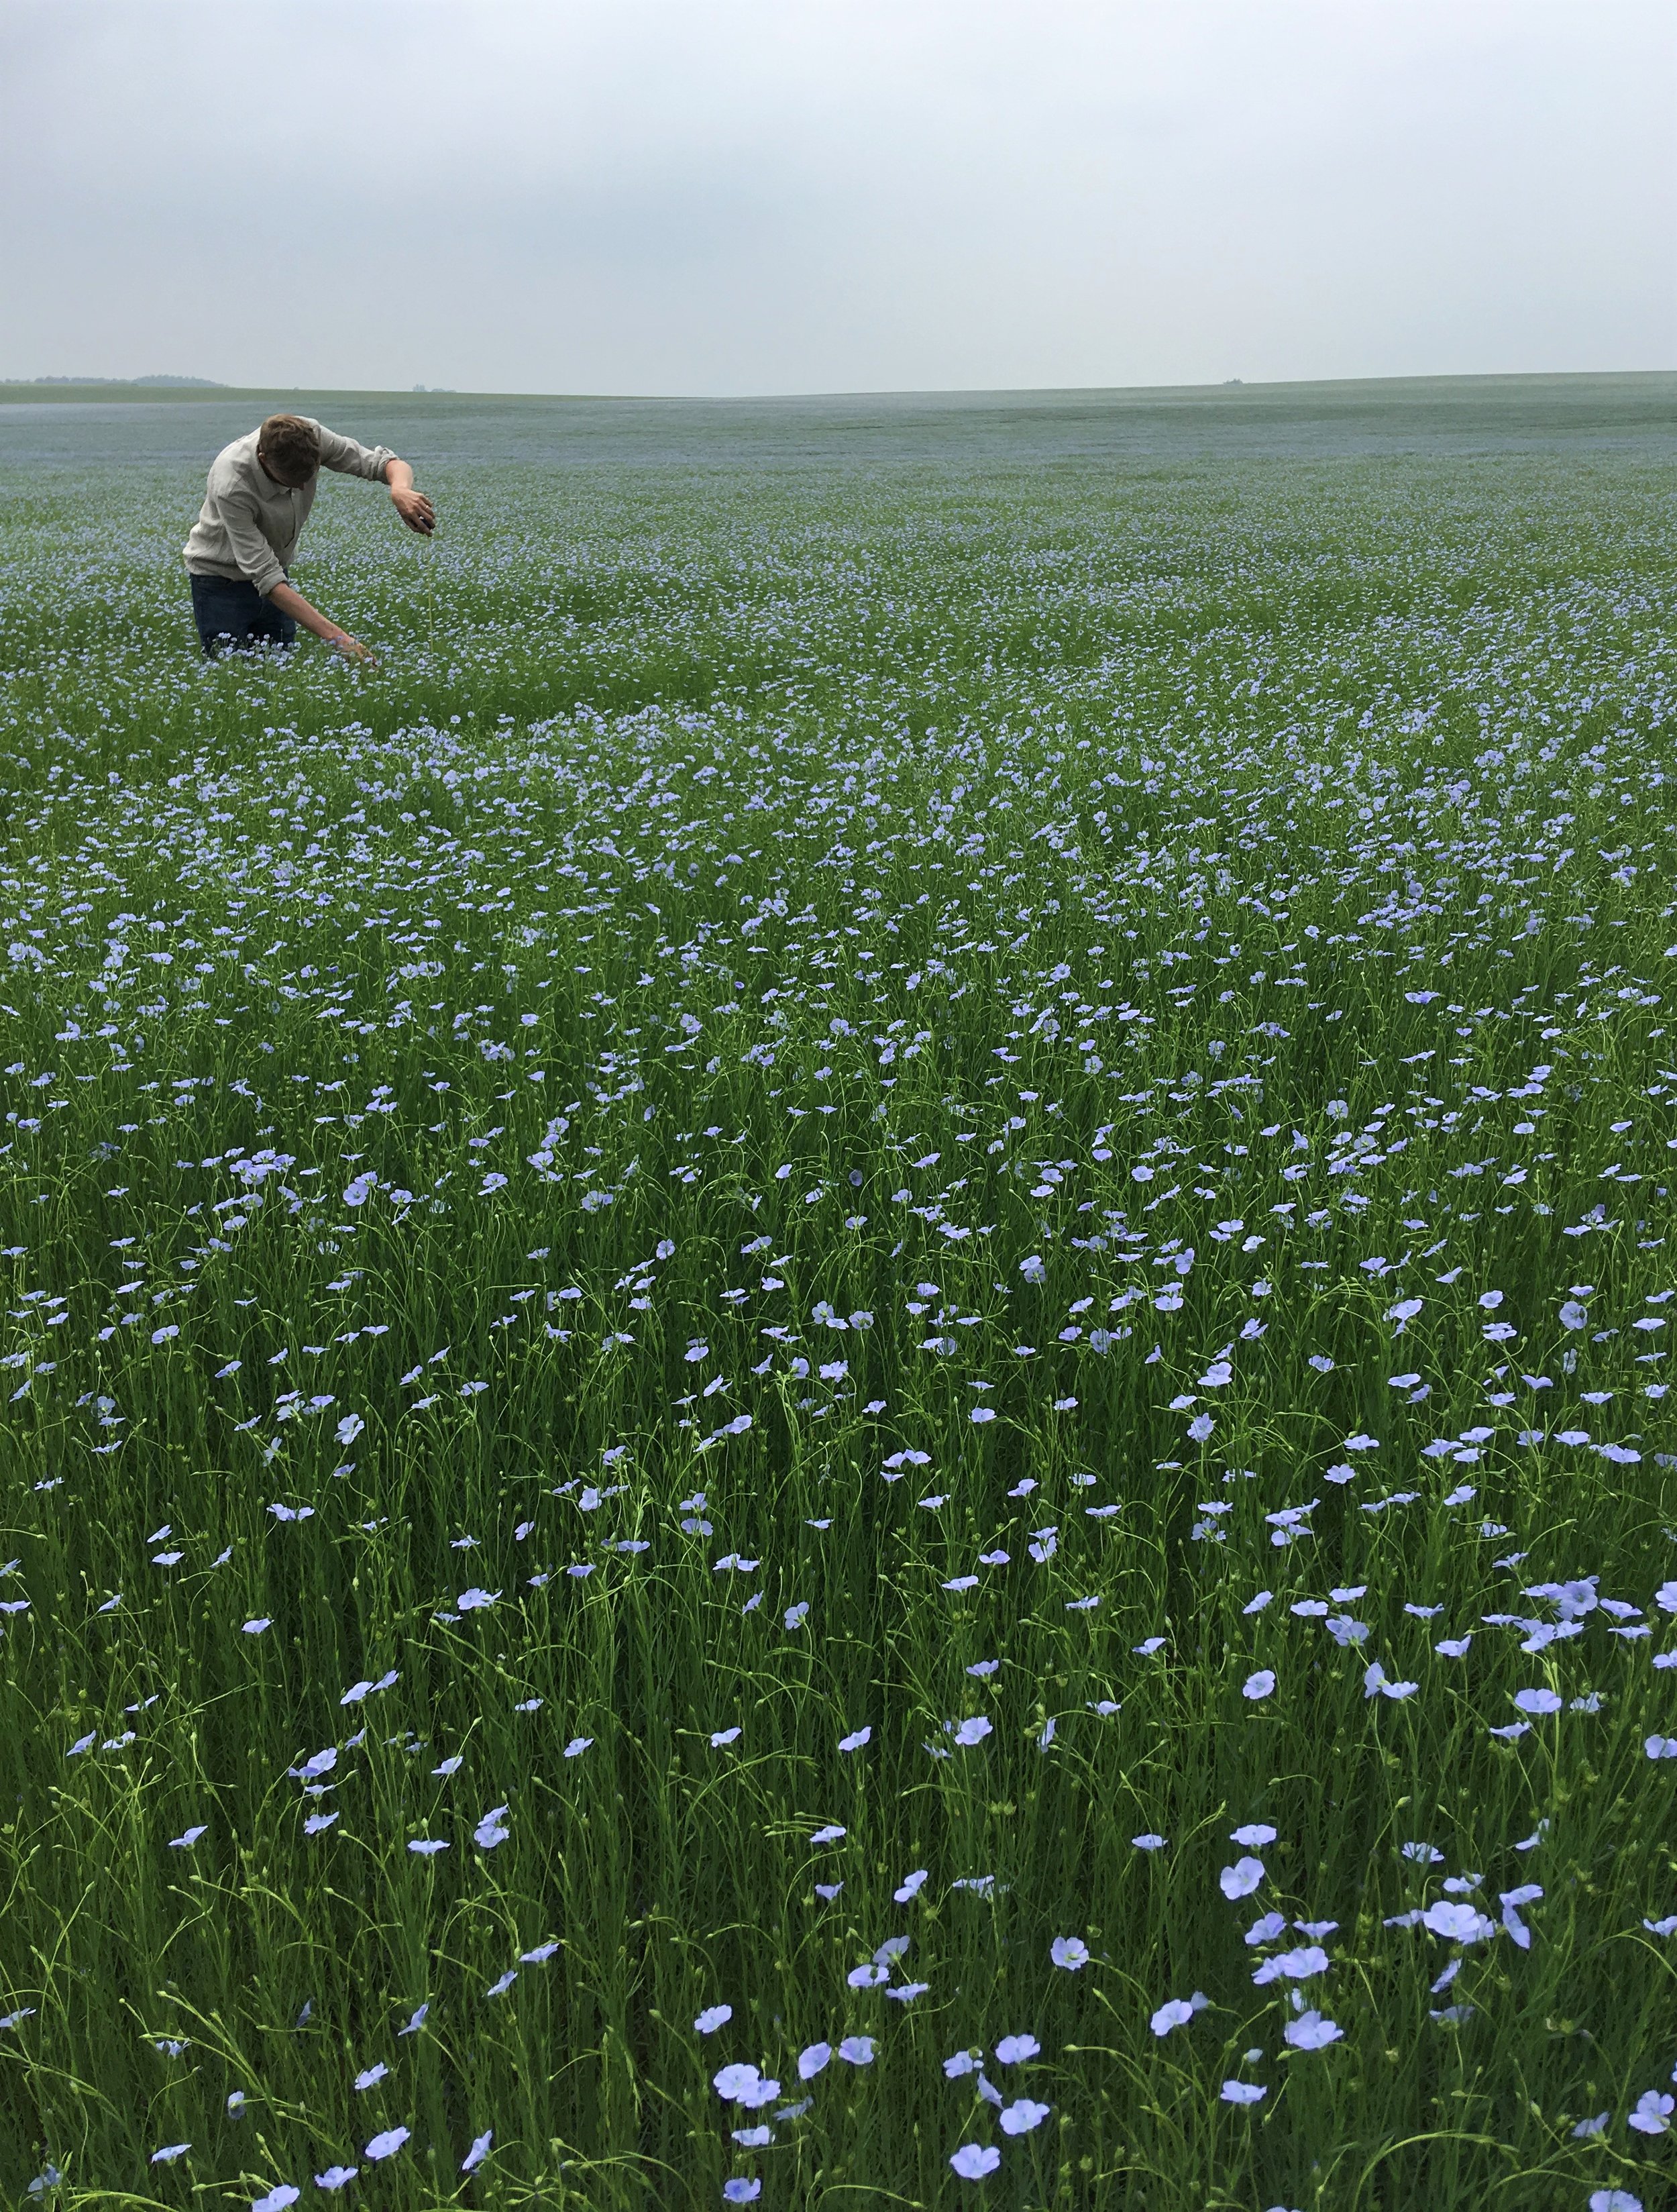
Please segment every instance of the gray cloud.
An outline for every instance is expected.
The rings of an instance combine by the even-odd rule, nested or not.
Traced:
[[[9,216],[0,246],[0,374],[189,371],[240,383],[655,392],[1095,385],[1507,369],[1662,367],[1677,352],[1671,100],[1677,21],[1662,0],[604,0],[587,5],[295,0],[280,13],[217,4],[0,3],[0,182]]]

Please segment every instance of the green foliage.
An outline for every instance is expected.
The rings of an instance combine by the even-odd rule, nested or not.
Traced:
[[[6,1322],[0,1656],[0,2173],[20,2203],[248,2203],[343,2165],[390,2206],[690,2207],[760,2176],[763,2203],[1352,2211],[1577,2206],[1610,2186],[1663,2203],[1670,2136],[1625,2125],[1672,2063],[1670,1795],[1672,1548],[1669,1297],[1672,465],[1635,393],[1598,398],[1631,451],[1587,446],[1584,401],[1480,395],[1476,452],[1437,390],[1392,391],[1310,459],[1318,400],[1252,400],[1223,452],[1173,453],[1165,411],[774,413],[643,418],[594,466],[566,428],[433,402],[441,542],[413,550],[360,485],[323,496],[300,585],[383,656],[200,663],[177,564],[194,473],[140,444],[120,474],[71,443],[10,466],[0,635]],[[973,2046],[1006,2100],[1050,2107],[1016,2134],[946,2057]],[[1343,2032],[1320,2049],[1288,2044],[1292,1989]],[[718,2096],[729,2064],[782,2083],[760,2112]],[[874,2056],[799,2077],[799,2051],[860,2035]],[[1461,1942],[1405,1917],[1451,1903],[1485,1917]],[[963,2143],[1001,2151],[981,2185],[951,2170]],[[896,1936],[883,1988],[850,1982]]]

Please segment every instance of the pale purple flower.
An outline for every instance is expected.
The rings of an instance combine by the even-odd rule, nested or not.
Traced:
[[[1627,2117],[1627,2125],[1638,2132],[1650,2136],[1664,2134],[1669,2130],[1671,2115],[1677,2107],[1677,2100],[1656,2089],[1650,2089],[1643,2094]]]
[[[474,2171],[488,2155],[493,2143],[493,2130],[488,2130],[476,2138],[461,2165],[461,2173],[469,2173]]]
[[[1261,1986],[1279,1978],[1302,1980],[1328,1971],[1330,1963],[1325,1952],[1319,1945],[1312,1944],[1291,1950],[1267,1960],[1254,1972],[1253,1981]]]
[[[1207,2002],[1201,1993],[1195,1991],[1194,1998],[1170,2000],[1155,2010],[1150,2020],[1151,2031],[1161,2039],[1173,2033],[1177,2027],[1188,2024],[1198,2009],[1202,2008]]]
[[[360,2169],[356,2166],[347,2166],[335,2163],[324,2172],[314,2176],[315,2186],[323,2191],[332,2192],[341,2189],[357,2176]]]
[[[1523,1884],[1509,1892],[1499,1893],[1503,1925],[1518,1948],[1528,1951],[1532,1940],[1530,1931],[1521,1917],[1520,1908],[1543,1897],[1545,1892],[1540,1885]]]
[[[1528,1715],[1546,1716],[1560,1711],[1564,1699],[1552,1689],[1540,1686],[1523,1688],[1514,1694],[1513,1701],[1519,1711]]]
[[[1235,1901],[1251,1894],[1261,1883],[1265,1875],[1264,1863],[1255,1856],[1243,1856],[1232,1865],[1223,1868],[1218,1876],[1220,1887],[1226,1899]]]
[[[842,1754],[853,1753],[863,1747],[870,1741],[872,1733],[871,1725],[865,1725],[859,1729],[842,1738],[837,1747]]]
[[[1267,2094],[1266,2086],[1243,2082],[1233,2078],[1223,2081],[1220,2093],[1222,2101],[1238,2106],[1250,2106],[1261,2101]]]
[[[832,2045],[821,2040],[807,2047],[801,2052],[798,2063],[798,2069],[800,2080],[806,2081],[813,2078],[825,2068],[832,2056]]]
[[[1258,1669],[1249,1675],[1243,1686],[1243,1696],[1249,1700],[1257,1702],[1267,1698],[1274,1690],[1277,1678],[1273,1669]]]
[[[1343,2036],[1344,2031],[1334,2021],[1325,2018],[1315,2008],[1301,2013],[1285,2030],[1285,2039],[1291,2046],[1302,2051],[1312,2051],[1323,2048]]]
[[[860,2067],[872,2063],[874,2057],[874,2038],[859,2035],[844,2038],[837,2047],[837,2055],[851,2065]]]
[[[1039,2055],[1041,2047],[1037,2039],[1029,2033],[1004,2037],[996,2045],[994,2056],[999,2063],[1006,2065],[1023,2063]]]
[[[1067,1971],[1079,1971],[1089,1962],[1090,1954],[1087,1945],[1083,1940],[1073,1936],[1059,1936],[1054,1939],[1051,1946],[1051,1960],[1054,1966]]]
[[[702,2010],[694,2021],[694,2028],[700,2035],[710,2035],[727,2023],[732,2018],[732,2008],[726,2004],[717,2004]]]
[[[376,2134],[366,2145],[365,2154],[368,2160],[378,2162],[393,2156],[410,2140],[410,2131],[404,2124]]]
[[[1011,2136],[1017,2136],[1034,2130],[1049,2115],[1051,2106],[1024,2098],[1002,2109],[998,2115],[1002,2131]]]
[[[723,2202],[729,2203],[743,2203],[754,2201],[761,2196],[763,2184],[758,2178],[734,2177],[724,2184],[722,2192]]]
[[[714,2078],[714,2085],[720,2097],[750,2109],[758,2109],[781,2094],[780,2081],[763,2077],[754,2064],[737,2063],[723,2067]]]
[[[1496,1934],[1496,1924],[1470,1905],[1442,1900],[1430,1906],[1421,1916],[1422,1924],[1436,1936],[1444,1940],[1467,1944],[1480,1942]]]
[[[995,2147],[969,2143],[962,2146],[950,2156],[950,2164],[958,2177],[969,2180],[980,2180],[997,2170],[1000,2163],[1000,2151]]]

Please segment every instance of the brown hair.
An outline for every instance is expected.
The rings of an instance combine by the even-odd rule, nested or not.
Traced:
[[[314,423],[294,415],[283,413],[270,416],[262,423],[258,434],[258,454],[276,480],[295,488],[306,483],[319,468],[319,434]]]

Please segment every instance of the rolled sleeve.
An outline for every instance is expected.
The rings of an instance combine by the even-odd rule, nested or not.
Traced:
[[[264,599],[286,579],[286,572],[272,545],[261,531],[255,508],[235,495],[228,495],[216,501],[216,514],[239,569]]]
[[[352,439],[319,425],[321,465],[324,468],[382,483],[387,464],[397,457],[392,450],[380,446],[369,448]]]

